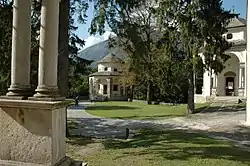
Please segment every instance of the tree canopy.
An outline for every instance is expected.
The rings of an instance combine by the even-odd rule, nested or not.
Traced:
[[[128,1],[105,0],[106,1],[95,0],[95,16],[92,22],[90,30],[92,34],[98,33],[103,34],[106,22],[119,38],[127,41],[125,50],[132,55],[132,63],[136,65],[136,70],[147,73],[143,79],[150,80],[148,76],[152,78],[158,78],[158,85],[162,86],[159,82],[163,79],[164,81],[171,77],[171,70],[167,70],[174,66],[172,57],[179,58],[182,54],[186,62],[179,65],[185,67],[186,71],[188,87],[188,112],[191,113],[194,111],[194,74],[197,60],[201,53],[204,60],[204,66],[206,70],[214,69],[217,73],[223,69],[223,64],[229,57],[225,55],[225,51],[231,46],[222,35],[227,31],[226,27],[230,21],[236,15],[222,8],[222,0],[166,0],[148,1],[140,0]],[[152,66],[151,60],[159,63],[165,61],[164,65]],[[145,68],[154,69],[149,71],[154,71],[154,75],[149,72],[145,72]],[[182,44],[176,52],[176,41]],[[151,37],[152,31],[157,34],[154,39]],[[161,47],[155,45],[158,40],[161,41]],[[169,72],[162,73],[163,69]],[[178,82],[173,86],[178,87]],[[161,74],[169,76],[162,77]],[[177,67],[177,70],[182,69]],[[142,40],[146,38],[148,40]]]

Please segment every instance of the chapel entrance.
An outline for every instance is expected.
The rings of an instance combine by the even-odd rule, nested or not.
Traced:
[[[234,90],[235,92],[234,84],[235,80],[234,82],[234,77],[226,77],[226,92],[225,90],[226,94],[224,95],[229,96],[234,96]]]
[[[236,73],[231,71],[229,71],[224,74],[225,80],[225,95],[228,96],[235,96],[236,87],[235,82]]]

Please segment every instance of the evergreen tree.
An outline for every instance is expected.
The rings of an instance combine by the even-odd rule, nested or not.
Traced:
[[[58,71],[58,85],[61,95],[65,96],[69,96],[69,89],[70,89],[69,85],[72,85],[73,80],[69,80],[76,77],[72,76],[69,76],[69,70],[72,70],[73,67],[69,66],[74,64],[76,62],[74,61],[82,62],[77,56],[79,50],[78,46],[82,47],[84,44],[84,40],[79,38],[75,33],[75,31],[79,28],[75,26],[74,25],[75,21],[77,21],[83,24],[85,23],[86,16],[86,12],[88,8],[88,1],[86,0],[61,0],[60,5],[59,29],[59,44]],[[78,20],[73,20],[74,16],[76,16]],[[81,65],[85,66],[85,64]]]
[[[12,4],[10,1],[2,0],[0,2],[0,25],[1,23],[0,32],[0,95],[5,95],[10,84],[10,80],[11,58],[11,48],[12,42],[11,44],[12,30]]]
[[[164,33],[161,37],[157,44],[157,51],[155,51],[156,55],[154,61],[154,66],[155,68],[154,73],[156,86],[159,91],[158,97],[163,101],[173,103],[182,103],[186,101],[186,91],[187,77],[185,55],[182,49],[182,44],[179,38],[180,33],[176,32],[171,28],[164,28]]]
[[[226,40],[221,35],[226,32],[226,27],[230,20],[230,19],[234,17],[234,14],[230,14],[230,11],[225,11],[222,7],[222,0],[182,0],[178,1],[174,0],[160,0],[159,3],[158,13],[161,19],[160,18],[162,27],[171,26],[177,29],[175,30],[180,33],[180,39],[183,45],[183,49],[186,54],[188,77],[188,84],[189,88],[188,93],[188,113],[193,113],[195,109],[194,102],[194,72],[195,60],[204,44],[206,43],[204,55],[206,60],[205,65],[211,67],[219,66],[223,62],[219,59],[227,59],[224,53],[230,46]],[[211,63],[211,58],[212,60],[215,54],[217,59]]]

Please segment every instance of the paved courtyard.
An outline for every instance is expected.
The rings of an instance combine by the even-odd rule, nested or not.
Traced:
[[[131,136],[135,130],[143,128],[147,128],[166,129],[166,130],[173,129],[188,130],[200,132],[216,137],[219,137],[232,140],[242,144],[248,145],[249,143],[250,133],[249,129],[243,126],[242,124],[245,118],[245,108],[235,105],[228,103],[214,103],[200,113],[188,116],[189,117],[179,117],[162,120],[127,120],[111,119],[96,117],[89,114],[84,111],[87,106],[92,103],[83,102],[77,107],[68,107],[68,122],[70,130],[70,134],[74,135],[91,136],[89,137],[106,138],[114,137],[119,138],[125,138],[126,128],[130,129]]]

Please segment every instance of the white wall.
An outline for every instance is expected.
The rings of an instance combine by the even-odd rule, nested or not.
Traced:
[[[233,36],[233,38],[231,39],[227,39],[227,41],[231,42],[239,40],[244,40],[245,38],[245,32],[243,31],[239,31],[241,32],[236,32],[232,33],[228,32],[227,34],[232,34]],[[226,34],[222,35],[226,37]]]
[[[94,77],[89,77],[89,81],[91,79],[93,79],[93,84],[95,87],[95,91],[96,91],[98,87],[98,83],[100,85],[100,89],[96,92],[99,92],[96,94],[100,95],[104,95],[103,93],[104,91],[104,85],[107,85],[107,78],[99,76],[100,77],[96,76]],[[120,91],[121,86],[124,86],[120,84],[118,80],[113,79],[112,84],[112,95],[115,96],[120,96],[121,92]],[[114,85],[118,85],[118,89],[117,91],[113,91]],[[96,81],[99,80],[99,82]],[[104,94],[106,95],[108,94]]]
[[[109,68],[108,69],[107,71],[114,71],[114,67],[115,68],[119,71],[117,72],[122,71],[122,68],[123,64],[121,63],[101,63],[103,64],[98,64],[98,72],[104,72],[105,67]]]

